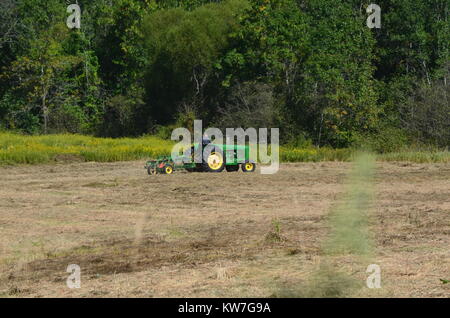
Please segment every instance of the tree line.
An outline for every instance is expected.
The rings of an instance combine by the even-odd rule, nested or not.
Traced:
[[[168,137],[172,129],[178,126],[191,127],[194,119],[202,119],[205,126],[226,127],[279,127],[282,142],[300,146],[310,145],[342,147],[366,143],[376,150],[387,151],[409,144],[448,147],[450,139],[449,77],[450,73],[450,0],[376,0],[381,9],[381,28],[369,29],[366,24],[367,6],[373,1],[359,0],[160,0],[78,0],[81,10],[81,29],[69,29],[66,24],[68,0],[1,0],[0,9],[0,129],[19,131],[32,134],[62,132],[90,134],[113,137],[153,134]]]

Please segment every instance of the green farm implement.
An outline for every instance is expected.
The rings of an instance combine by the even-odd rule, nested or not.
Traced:
[[[198,144],[191,147],[191,157],[182,157],[173,158],[170,156],[164,156],[154,160],[147,161],[145,168],[148,172],[149,175],[162,174],[171,174],[175,171],[180,170],[184,170],[190,172],[221,172],[225,169],[228,172],[237,172],[240,168],[245,172],[251,172],[255,171],[256,163],[250,159],[249,146],[218,144],[210,144],[211,151],[199,162],[194,162],[194,154],[198,146]]]

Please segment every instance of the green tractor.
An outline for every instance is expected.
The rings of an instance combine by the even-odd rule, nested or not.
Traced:
[[[237,172],[240,166],[243,172],[254,172],[256,168],[256,163],[250,159],[250,153],[249,146],[232,145],[222,144],[214,144],[204,141],[202,146],[210,145],[211,150],[201,163],[197,163],[193,160],[195,151],[200,144],[194,144],[191,148],[191,158],[183,158],[185,157],[173,158],[170,156],[164,156],[157,159],[148,161],[145,166],[149,175],[162,174],[171,174],[175,171],[180,170],[185,170],[189,172],[222,172],[224,169],[228,172]],[[243,153],[244,157],[238,157]],[[182,160],[184,159],[191,159],[189,160]],[[190,163],[185,163],[187,161]]]

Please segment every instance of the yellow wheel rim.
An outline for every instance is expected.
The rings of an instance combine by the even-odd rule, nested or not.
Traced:
[[[253,168],[253,164],[251,163],[246,163],[245,165],[245,169],[248,170],[252,170]]]
[[[168,167],[167,166],[165,170],[167,174],[172,174],[173,170],[173,168],[169,166]]]
[[[213,170],[217,170],[221,168],[223,164],[223,158],[221,154],[219,153],[211,153],[208,158],[208,161],[207,161],[209,168]]]

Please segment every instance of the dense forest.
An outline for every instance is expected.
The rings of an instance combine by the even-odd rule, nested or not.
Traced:
[[[449,0],[228,0],[218,1],[196,0],[45,0],[0,0],[0,129],[32,134],[67,132],[113,137],[155,134],[165,137],[177,126],[191,127],[193,119],[203,119],[204,126],[225,127],[280,127],[281,142],[298,146],[307,145],[342,147],[365,144],[379,151],[387,151],[407,145],[423,145],[448,148],[450,141],[450,39]],[[368,14],[365,9],[372,1],[381,7],[381,28],[369,28],[366,24]],[[81,28],[69,29],[66,24],[68,16],[67,6],[77,2],[81,8]]]

